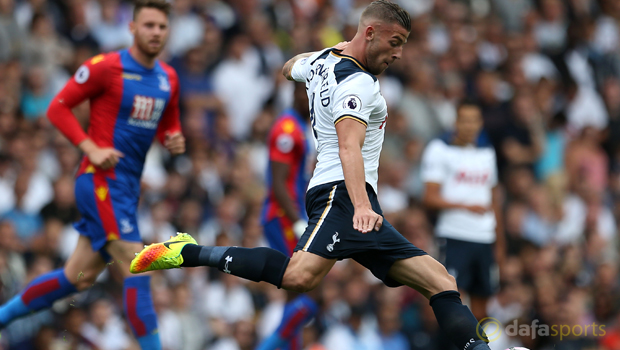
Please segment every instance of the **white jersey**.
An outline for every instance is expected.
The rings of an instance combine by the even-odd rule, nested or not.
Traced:
[[[442,140],[435,139],[429,143],[423,154],[421,177],[424,182],[437,183],[441,185],[440,195],[446,202],[468,205],[477,205],[491,208],[492,202],[492,190],[497,184],[496,156],[493,147],[481,148],[472,146],[462,147],[447,144]],[[478,243],[493,243],[496,237],[495,233],[496,221],[494,212],[491,210],[484,214],[478,214],[462,209],[441,210],[436,228],[436,232],[439,237],[449,238]]]
[[[350,56],[342,55],[336,49],[327,49],[305,59],[299,60],[293,65],[291,75],[295,81],[306,83],[310,106],[311,122],[317,146],[317,164],[307,189],[323,184],[345,179],[340,158],[338,140],[335,125],[346,118],[354,119],[366,126],[365,140],[361,151],[364,163],[365,179],[377,192],[379,158],[384,138],[384,126],[387,116],[387,105],[381,93],[378,79],[366,70],[359,62]]]

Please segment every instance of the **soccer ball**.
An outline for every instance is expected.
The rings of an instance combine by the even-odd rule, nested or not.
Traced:
[[[522,347],[511,347],[509,348],[505,350],[529,350],[529,349]]]

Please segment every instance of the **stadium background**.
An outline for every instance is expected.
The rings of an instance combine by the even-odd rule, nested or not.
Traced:
[[[387,218],[414,244],[437,256],[437,245],[433,238],[433,215],[421,207],[420,155],[427,141],[452,130],[456,102],[465,97],[476,99],[482,107],[486,130],[498,154],[509,257],[502,269],[500,293],[489,303],[488,314],[506,325],[512,322],[578,325],[605,324],[606,336],[563,339],[502,336],[490,345],[494,350],[520,344],[535,349],[620,349],[620,331],[617,234],[620,193],[620,0],[399,0],[413,17],[413,28],[401,60],[379,78],[390,112],[380,169],[379,194]],[[353,36],[360,13],[369,0],[174,0],[168,49],[162,58],[177,68],[181,85],[182,121],[189,148],[186,154],[171,160],[158,144],[148,156],[140,208],[140,229],[146,242],[159,241],[179,231],[191,233],[202,244],[265,246],[259,216],[265,191],[266,133],[277,114],[290,103],[292,86],[279,74],[283,63],[294,54],[321,49]],[[5,302],[35,276],[61,265],[71,253],[78,236],[69,224],[78,217],[73,198],[73,175],[81,154],[44,119],[48,103],[84,60],[94,55],[130,45],[131,3],[117,0],[0,0],[0,301]],[[284,292],[265,284],[249,283],[214,270],[194,268],[156,274],[153,285],[161,339],[165,350],[250,349],[276,325],[285,300]],[[322,316],[303,334],[309,349],[345,350],[350,349],[444,349],[430,306],[419,294],[405,288],[387,289],[354,262],[339,262],[320,287]],[[137,349],[121,311],[121,280],[112,268],[90,290],[55,305],[54,309],[17,321],[1,333],[3,349],[96,349]],[[88,106],[81,106],[74,112],[86,122]]]

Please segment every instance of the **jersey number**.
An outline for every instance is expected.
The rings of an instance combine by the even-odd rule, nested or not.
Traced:
[[[315,93],[313,92],[311,97],[310,108],[310,115],[311,125],[315,139],[319,139],[318,138],[316,130],[316,123],[314,107],[315,95]]]

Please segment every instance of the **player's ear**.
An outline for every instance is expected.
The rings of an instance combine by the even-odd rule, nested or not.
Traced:
[[[371,41],[373,40],[375,35],[376,35],[376,31],[375,29],[372,25],[368,25],[366,28],[365,33],[365,37],[367,41]]]
[[[135,36],[135,31],[136,25],[134,21],[133,20],[129,22],[129,29],[133,36],[134,34]]]

